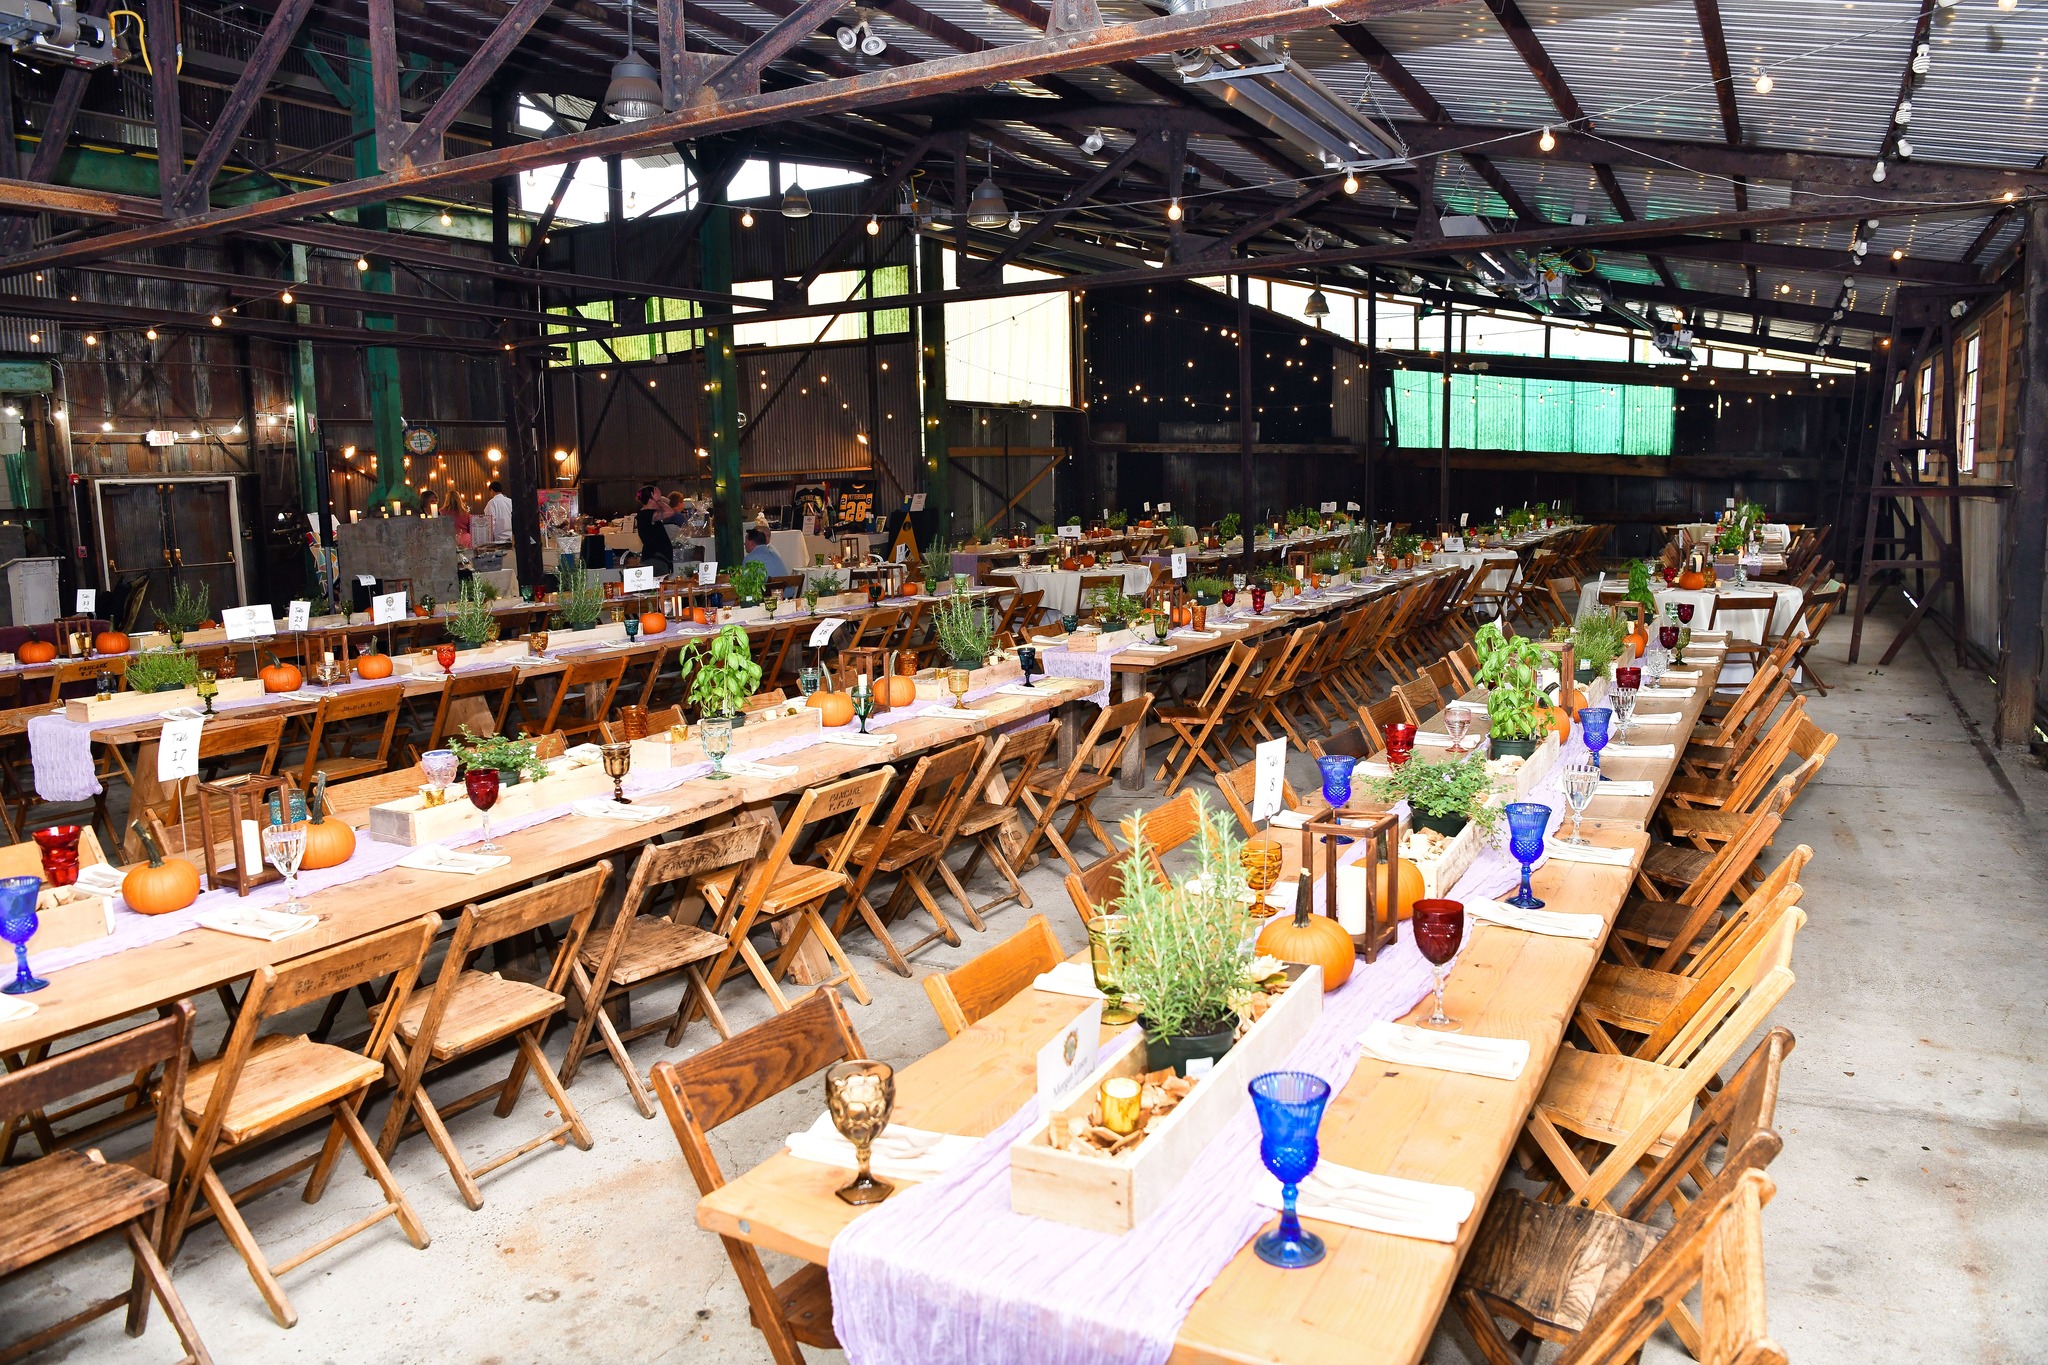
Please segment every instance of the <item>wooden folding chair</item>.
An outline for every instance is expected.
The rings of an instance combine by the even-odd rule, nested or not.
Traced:
[[[517,667],[507,667],[456,674],[444,683],[437,700],[434,716],[424,743],[409,745],[415,764],[421,753],[444,748],[450,734],[465,725],[473,734],[503,734],[508,711],[519,680]],[[488,716],[488,726],[481,724]]]
[[[1802,605],[1799,618],[1786,634],[1798,638],[1786,662],[1787,675],[1795,678],[1795,686],[1811,686],[1823,696],[1828,695],[1830,687],[1808,661],[1809,650],[1818,642],[1822,630],[1828,620],[1839,608],[1845,592],[1845,586],[1837,581],[1808,592]]]
[[[241,720],[218,719],[202,726],[198,755],[201,772],[210,780],[235,771],[267,775],[274,772],[285,726],[285,716]],[[197,793],[198,777],[179,779],[166,786],[158,780],[154,761],[139,764],[130,784],[130,816],[138,820],[153,816],[168,828],[182,825],[195,845],[198,838]],[[144,850],[130,828],[118,844],[130,859],[141,859]]]
[[[1358,727],[1370,746],[1370,756],[1377,757],[1386,751],[1384,727],[1391,723],[1420,724],[1420,720],[1407,696],[1397,688],[1387,697],[1362,709]]]
[[[381,772],[388,766],[389,752],[404,693],[400,685],[330,694],[322,698],[310,721],[304,759],[296,776],[301,788],[310,788],[316,772],[324,770],[332,780]]]
[[[1648,964],[1661,971],[1671,971],[1693,951],[1701,933],[1718,928],[1720,907],[1774,836],[1781,822],[1787,796],[1782,791],[1752,813],[1738,834],[1705,858],[1693,879],[1672,899],[1661,899],[1657,878],[1645,871],[1638,879],[1646,894],[1631,898],[1619,915],[1609,939],[1609,949],[1624,962],[1634,963],[1648,949],[1656,954]]]
[[[1099,842],[1107,856],[1122,852],[1092,810],[1093,802],[1113,784],[1125,748],[1140,738],[1154,694],[1149,692],[1101,709],[1067,768],[1061,771],[1038,771],[1025,781],[1021,800],[1035,822],[1013,864],[1023,865],[1043,838],[1050,843],[1073,872],[1084,870],[1070,843],[1084,824]],[[1068,817],[1064,828],[1056,828],[1056,819],[1064,812]]]
[[[908,955],[938,938],[956,947],[960,940],[925,882],[939,859],[952,842],[971,778],[985,745],[979,736],[922,757],[899,785],[897,797],[880,823],[839,837],[856,840],[850,860],[855,872],[832,930],[841,937],[857,913],[882,948],[889,966],[901,976],[912,976]],[[933,929],[908,945],[898,945],[888,931],[913,897],[933,919]],[[895,875],[897,883],[878,912],[866,894],[878,875]]]
[[[677,1047],[693,1008],[701,1008],[722,1040],[732,1033],[708,986],[703,968],[728,946],[726,938],[699,927],[685,910],[700,878],[741,871],[755,859],[770,831],[766,820],[750,819],[728,827],[667,844],[650,842],[642,847],[615,918],[607,929],[587,937],[570,975],[578,994],[580,1012],[559,1072],[563,1085],[572,1084],[595,1034],[626,1081],[631,1096],[644,1118],[654,1117],[653,1099],[625,1045],[657,1029],[667,1027],[666,1047]],[[630,1027],[626,1011],[632,992],[680,975],[685,986],[673,1015]]]
[[[881,608],[869,610],[857,618],[848,649],[863,648],[881,650],[896,633],[903,615],[903,608]]]
[[[603,656],[570,663],[558,677],[556,689],[539,733],[561,733],[567,742],[574,742],[576,738],[596,732],[600,724],[608,720],[623,677],[626,660],[623,654],[611,652]],[[575,694],[590,688],[591,702],[586,720],[564,721],[565,704]]]
[[[1327,730],[1334,724],[1332,715],[1342,716],[1347,700],[1345,671],[1372,625],[1372,604],[1351,608],[1325,630],[1315,653],[1297,676],[1296,685],[1286,703],[1298,718],[1303,707],[1313,712],[1318,725]]]
[[[822,990],[844,982],[862,1005],[871,1000],[852,964],[820,913],[825,901],[851,884],[845,866],[896,771],[887,766],[806,790],[787,817],[779,838],[744,871],[703,878],[703,891],[716,916],[715,931],[728,941],[706,978],[713,996],[743,961],[779,1014],[791,1006],[778,984],[794,964],[798,950],[813,936],[839,972],[818,986]],[[793,854],[812,826],[844,815],[848,822],[821,866],[795,862]],[[749,939],[753,930],[793,916],[772,971]]]
[[[388,1046],[440,920],[429,914],[277,965],[257,968],[221,1056],[192,1068],[183,1087],[185,1119],[179,1137],[182,1174],[165,1241],[174,1255],[195,1219],[216,1216],[279,1324],[290,1328],[298,1320],[278,1278],[392,1216],[415,1248],[425,1249],[429,1236],[359,1119],[359,1110],[371,1087],[384,1076]],[[243,1217],[238,1205],[285,1185],[302,1171],[310,1171],[303,1199],[316,1204],[322,1196],[345,1141],[383,1192],[385,1202],[347,1227],[272,1265]],[[304,1035],[258,1035],[264,1021],[388,976],[390,980],[359,1051],[316,1041]],[[330,1119],[325,1141],[317,1155],[299,1159],[230,1194],[219,1173],[220,1163],[324,1114]]]
[[[1142,844],[1147,856],[1147,862],[1163,882],[1173,880],[1163,864],[1163,856],[1187,844],[1200,834],[1202,806],[1198,792],[1191,789],[1172,800],[1146,811],[1132,812],[1119,823],[1129,849],[1135,850]],[[1128,854],[1112,855],[1112,861],[1122,861]]]
[[[427,781],[426,773],[419,767],[414,765],[339,784],[330,784],[327,789],[327,807],[330,814],[343,815],[364,811],[369,807],[416,794]]]
[[[181,1001],[164,1008],[162,1017],[0,1076],[0,1124],[43,1112],[72,1095],[161,1070],[153,1138],[148,1151],[135,1162],[107,1162],[99,1151],[56,1150],[26,1164],[0,1169],[0,1280],[117,1232],[126,1242],[134,1266],[128,1291],[94,1303],[4,1349],[4,1359],[17,1360],[42,1350],[116,1308],[126,1307],[126,1331],[132,1338],[145,1332],[151,1295],[160,1302],[186,1352],[180,1365],[210,1365],[211,1359],[172,1282],[163,1260],[165,1213],[170,1199],[193,1014],[191,1004]]]
[[[1219,792],[1236,817],[1247,839],[1260,836],[1266,832],[1252,817],[1251,806],[1254,799],[1256,783],[1256,764],[1245,764],[1218,774],[1216,781]],[[1320,810],[1325,807],[1319,795],[1312,805],[1303,801],[1283,778],[1281,793],[1283,808],[1290,811]],[[1356,727],[1346,727],[1354,732]]]
[[[1666,783],[1664,806],[1741,812],[1752,808],[1765,792],[1790,749],[1804,711],[1805,698],[1796,696],[1724,777],[1716,777],[1677,773]]]
[[[619,706],[635,704],[645,707],[652,707],[660,683],[669,670],[668,665],[678,652],[678,646],[664,644],[656,647],[651,654],[626,656],[615,698]]]
[[[1443,698],[1432,679],[1424,672],[1419,671],[1411,680],[1396,685],[1394,691],[1406,704],[1408,712],[1418,726],[1442,711]]]
[[[1305,741],[1282,705],[1293,689],[1299,673],[1313,652],[1323,631],[1323,622],[1312,622],[1297,628],[1287,636],[1283,652],[1256,672],[1238,692],[1242,704],[1222,745],[1226,754],[1241,740],[1249,745],[1276,737],[1267,722],[1271,721],[1299,748],[1305,748]]]
[[[1764,1169],[1782,1147],[1777,1133],[1762,1128],[1732,1150],[1721,1171],[1666,1232],[1616,1213],[1535,1203],[1517,1191],[1502,1192],[1490,1205],[1451,1297],[1488,1365],[1523,1365],[1539,1341],[1567,1343],[1556,1365],[1634,1365],[1659,1322],[1669,1321],[1703,1365],[1784,1365],[1789,1357],[1766,1333],[1760,1213],[1775,1189]],[[1696,1321],[1684,1300],[1696,1285],[1701,1288],[1702,1318]],[[1516,1343],[1503,1334],[1498,1319],[1506,1319],[1516,1331]]]
[[[1715,595],[1714,628],[1726,630],[1728,635],[1724,664],[1746,658],[1754,667],[1774,648],[1770,623],[1779,599],[1774,594],[1721,591]],[[1729,617],[1746,617],[1751,614],[1759,614],[1763,624],[1755,639],[1749,639],[1728,623]]]
[[[1277,639],[1262,647],[1241,640],[1232,643],[1221,665],[1213,672],[1202,694],[1193,701],[1165,701],[1155,708],[1153,715],[1175,733],[1154,780],[1168,779],[1163,794],[1170,796],[1177,791],[1198,758],[1213,774],[1223,771],[1219,758],[1207,751],[1211,739],[1222,740],[1224,723],[1243,688],[1252,677],[1263,656],[1268,663],[1285,647],[1283,642]],[[1228,762],[1228,749],[1219,756]]]
[[[462,910],[433,987],[423,996],[416,992],[403,1011],[390,1049],[397,1076],[394,1098],[378,1141],[378,1153],[388,1161],[401,1138],[423,1128],[447,1165],[464,1202],[473,1210],[483,1207],[479,1178],[538,1148],[569,1138],[583,1151],[592,1147],[592,1137],[540,1046],[549,1022],[564,1008],[570,972],[613,870],[610,861],[604,859],[582,870],[481,903],[471,902]],[[472,1164],[456,1147],[445,1121],[494,1097],[497,1117],[508,1117],[519,1099],[529,1068],[562,1119],[546,1131],[492,1157]],[[468,1057],[510,1038],[516,1047],[509,1075],[453,1101],[435,1103],[425,1087],[428,1072]],[[547,972],[538,984],[470,968],[474,955],[521,935],[548,933],[561,925]],[[417,1110],[417,1128],[407,1120]]]
[[[814,624],[803,617],[769,627],[754,644],[753,651],[755,659],[761,669],[761,679],[764,686],[776,687],[781,685],[792,649],[796,645],[801,633],[805,639]],[[801,670],[790,670],[792,676]]]
[[[835,991],[821,988],[785,1011],[681,1062],[661,1061],[653,1067],[652,1082],[702,1199],[727,1183],[708,1136],[714,1129],[792,1088],[837,1061],[866,1059],[865,1052]],[[721,1240],[750,1307],[750,1320],[763,1336],[775,1365],[804,1365],[803,1346],[836,1351],[840,1344],[833,1333],[830,1285],[825,1266],[807,1262],[780,1284],[771,1280],[756,1248],[749,1242],[721,1235]]]
[[[1472,692],[1476,686],[1476,678],[1480,666],[1476,650],[1469,642],[1446,654],[1444,661],[1449,667],[1456,682],[1456,688],[1451,690],[1451,696],[1462,697]]]
[[[1790,965],[1792,946],[1806,916],[1797,906],[1788,907],[1694,1015],[1672,1030],[1671,1041],[1650,1057],[1560,1047],[1527,1123],[1528,1134],[1556,1173],[1561,1202],[1605,1210],[1617,1185],[1647,1159],[1665,1159],[1683,1139],[1695,1104],[1741,1044],[1756,1031],[1795,980]]]
[[[1004,846],[1006,837],[1014,836],[1020,848],[1025,837],[1020,798],[1027,784],[1040,771],[1058,728],[1049,723],[995,736],[965,790],[960,818],[956,822],[954,844],[971,843],[972,855],[957,871],[942,854],[934,867],[967,918],[978,930],[984,928],[983,916],[1014,899],[1025,909],[1033,908],[1031,898]],[[966,887],[985,857],[991,862],[1009,889],[1003,894],[976,905]],[[1008,768],[1017,765],[1014,775]]]
[[[1032,985],[1037,977],[1065,960],[1066,955],[1043,914],[1033,914],[1019,932],[952,971],[928,975],[922,984],[949,1039],[954,1037]]]
[[[1021,591],[1012,593],[997,622],[996,629],[998,633],[1010,633],[1021,639],[1032,625],[1038,620],[1044,595],[1042,589],[1026,592]]]

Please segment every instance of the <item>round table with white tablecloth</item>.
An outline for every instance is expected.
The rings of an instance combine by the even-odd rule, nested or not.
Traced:
[[[1153,568],[1140,562],[1120,565],[1100,565],[1091,569],[1018,572],[1014,580],[1019,592],[1039,591],[1043,593],[1041,609],[1061,615],[1076,614],[1080,608],[1080,587],[1083,577],[1120,573],[1123,577],[1123,592],[1134,596],[1149,588],[1153,580]]]
[[[1512,549],[1440,551],[1432,557],[1432,563],[1439,566],[1455,566],[1469,571],[1490,558],[1505,561],[1514,561],[1488,574],[1484,589],[1488,592],[1502,592],[1509,588],[1519,567],[1519,558]]]

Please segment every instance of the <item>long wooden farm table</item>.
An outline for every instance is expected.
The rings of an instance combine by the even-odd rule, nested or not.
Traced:
[[[1600,943],[1530,934],[1489,924],[1473,925],[1446,987],[1446,1006],[1470,1035],[1526,1039],[1531,1047],[1529,1066],[1515,1083],[1365,1061],[1333,1100],[1321,1127],[1322,1158],[1351,1168],[1470,1188],[1483,1211],[1559,1047],[1563,1030],[1599,956]],[[1315,1222],[1329,1252],[1315,1268],[1285,1272],[1266,1266],[1246,1246],[1200,1298],[1179,1332],[1176,1362],[1283,1362],[1287,1365],[1401,1365],[1421,1359],[1482,1216],[1475,1211],[1454,1246]],[[983,1136],[1011,1117],[1035,1092],[1037,1050],[1076,1015],[1076,999],[1029,989],[897,1075],[895,1119],[915,1128]],[[779,1151],[698,1203],[697,1220],[714,1232],[823,1265],[837,1233],[861,1213],[833,1196],[847,1174]],[[1534,878],[1534,891],[1554,909],[1603,915],[1610,926],[1629,888],[1633,869],[1552,860]],[[1595,843],[1632,849],[1638,865],[1648,839],[1640,832],[1612,829],[1590,834]]]
[[[472,877],[396,868],[301,897],[319,925],[275,944],[202,929],[45,974],[51,985],[31,998],[36,1014],[0,1024],[0,1052],[15,1051],[243,979],[262,965],[293,958],[432,911],[447,915],[470,903],[611,855],[631,855],[647,841],[741,809],[792,796],[814,785],[1050,712],[1091,690],[1085,680],[1039,679],[1044,699],[990,698],[975,704],[990,713],[987,721],[934,717],[912,719],[887,728],[898,740],[885,751],[821,744],[778,756],[773,762],[798,771],[780,779],[692,780],[659,796],[669,814],[637,825],[567,816],[496,838],[512,860],[504,867]],[[368,817],[359,812],[348,818],[360,826]]]

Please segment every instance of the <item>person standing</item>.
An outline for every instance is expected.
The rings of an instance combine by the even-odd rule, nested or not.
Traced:
[[[667,529],[668,504],[654,484],[641,485],[638,494],[639,505],[636,512],[635,528],[640,540],[640,558],[642,566],[653,566],[661,578],[669,577],[673,568],[673,552]]]
[[[511,500],[505,493],[501,482],[494,480],[488,485],[492,495],[485,507],[488,541],[494,544],[510,544],[513,537],[513,508]]]

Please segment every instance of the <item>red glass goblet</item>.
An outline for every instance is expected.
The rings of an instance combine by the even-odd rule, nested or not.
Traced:
[[[1615,670],[1615,685],[1619,688],[1639,688],[1641,684],[1642,671],[1640,667],[1634,666],[1618,666]]]
[[[1695,604],[1688,602],[1680,602],[1676,604],[1679,621],[1684,625],[1689,625],[1695,613]]]
[[[39,848],[45,883],[54,886],[75,885],[79,871],[79,843],[82,827],[77,825],[61,825],[33,831],[33,837]]]
[[[1417,728],[1414,724],[1406,722],[1391,722],[1384,725],[1383,732],[1388,751],[1388,762],[1397,767],[1406,763],[1411,755],[1416,739]]]
[[[1418,1022],[1418,1026],[1441,1031],[1456,1031],[1460,1022],[1444,1014],[1442,993],[1443,977],[1442,968],[1455,958],[1464,936],[1465,912],[1461,902],[1444,899],[1420,899],[1413,904],[1410,922],[1417,950],[1432,967],[1435,1008],[1430,1016]]]
[[[1262,614],[1265,609],[1266,593],[1264,587],[1255,585],[1251,589],[1252,607],[1254,614]]]
[[[498,769],[486,767],[472,767],[465,770],[464,777],[466,791],[471,804],[482,813],[482,841],[478,846],[478,851],[488,853],[499,851],[490,836],[490,811],[497,801],[500,789],[500,775]]]
[[[435,656],[436,661],[443,669],[445,674],[452,676],[452,667],[457,655],[457,651],[453,643],[442,643],[436,647]]]
[[[1663,625],[1659,627],[1658,637],[1659,643],[1664,650],[1668,652],[1675,650],[1679,641],[1680,629],[1677,625]]]

